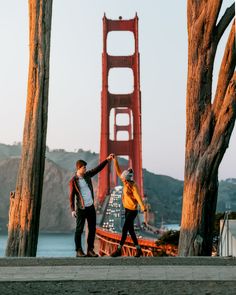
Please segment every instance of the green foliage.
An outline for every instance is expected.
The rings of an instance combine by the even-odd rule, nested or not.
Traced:
[[[171,230],[164,232],[164,233],[156,242],[156,243],[158,246],[165,245],[170,244],[168,245],[178,246],[179,238],[180,231],[172,230]]]

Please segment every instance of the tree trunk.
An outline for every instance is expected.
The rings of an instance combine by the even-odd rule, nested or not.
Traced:
[[[212,78],[215,55],[218,44],[225,30],[229,25],[235,14],[234,5],[228,8],[218,23],[217,21],[222,1],[208,0],[209,1],[202,0],[198,1],[192,0],[188,0],[188,75],[186,107],[187,123],[186,137],[185,170],[182,216],[179,246],[179,256],[188,256],[211,255],[213,226],[217,200],[218,186],[218,169],[224,154],[228,146],[231,134],[234,126],[236,114],[236,76],[234,73],[236,61],[235,42],[235,27],[233,23],[226,46],[218,79],[217,90],[212,104]]]
[[[8,234],[8,241],[6,251],[6,256],[36,256],[38,238],[40,214],[42,193],[45,158],[47,123],[48,101],[49,71],[50,37],[51,29],[52,0],[29,0],[29,37],[30,47],[28,84],[28,88],[26,110],[21,160],[17,179],[15,195],[11,196],[9,215]]]

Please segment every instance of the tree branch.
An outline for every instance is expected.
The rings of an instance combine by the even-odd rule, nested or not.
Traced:
[[[217,87],[214,101],[213,106],[213,111],[216,117],[216,121],[221,108],[226,92],[229,83],[233,75],[235,69],[236,63],[236,56],[235,35],[235,22],[233,22],[229,36],[227,42],[225,49],[224,55],[221,63],[221,67],[219,73]]]
[[[234,126],[236,115],[236,72],[235,72],[228,86],[222,106],[218,117],[216,123],[212,140],[207,152],[214,158],[218,158],[220,164],[221,160],[229,143],[230,137]]]
[[[234,3],[229,7],[227,8],[224,14],[220,20],[217,26],[216,25],[217,39],[216,37],[217,42],[217,44],[220,40],[224,32],[235,15],[235,3]]]
[[[216,25],[217,20],[220,12],[223,0],[218,1],[212,0],[210,1],[206,1],[208,8],[207,6],[208,13],[207,20],[207,24],[209,21],[209,26],[208,33],[211,35]]]
[[[192,26],[192,24],[195,24],[193,28],[193,33],[196,33],[200,31],[204,33],[203,37],[204,37],[206,43],[210,46],[212,33],[216,28],[216,24],[217,20],[222,4],[223,0],[216,0],[218,1],[212,0],[205,1],[203,0],[199,1],[193,0],[189,0],[188,3],[187,9],[188,15],[188,31]]]

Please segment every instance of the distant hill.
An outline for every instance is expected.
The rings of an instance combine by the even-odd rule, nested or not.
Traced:
[[[223,212],[228,209],[229,209],[232,211],[236,212],[236,179],[230,178],[232,179],[227,179],[224,181],[220,181],[219,184],[218,200],[217,207],[217,212]]]
[[[20,143],[19,143],[12,145],[0,144],[0,160],[9,159],[7,158],[16,157],[20,157],[21,151],[21,147]]]
[[[151,206],[151,210],[155,213],[155,218],[157,223],[160,223],[162,219],[167,223],[179,223],[181,216],[182,197],[183,187],[183,181],[177,180],[168,176],[162,175],[157,175],[148,171],[145,168],[143,172],[144,178],[144,187],[145,193]]]
[[[88,162],[88,168],[92,168],[98,164],[98,154],[80,149],[76,152],[67,152],[61,149],[55,150],[51,150],[47,149],[45,171],[43,195],[40,224],[40,230],[46,232],[68,232],[73,230],[75,225],[70,213],[68,197],[68,182],[74,173],[76,160],[81,158]],[[144,189],[148,199],[148,202],[151,206],[151,210],[155,216],[155,225],[159,224],[162,219],[167,223],[180,223],[182,201],[183,181],[178,180],[167,176],[155,174],[143,169],[144,179]],[[5,231],[8,220],[9,198],[10,191],[15,190],[16,177],[20,158],[21,150],[20,144],[10,145],[0,144],[0,198],[1,202],[0,209],[0,230]],[[229,179],[220,182],[217,211],[224,212],[227,206],[231,206],[232,210],[236,211],[236,179]],[[97,184],[96,177],[93,182],[96,192]]]
[[[72,220],[69,207],[67,187],[68,182],[72,175],[71,173],[61,168],[51,161],[46,160],[45,167],[45,172],[43,193],[40,223],[40,230],[46,232],[64,232],[71,231],[74,227],[74,220]],[[0,213],[1,218],[0,221],[0,228],[3,232],[7,230],[6,226],[8,222],[9,196],[10,191],[15,190],[15,186],[17,174],[17,171],[20,159],[18,158],[11,158],[6,160],[0,161],[0,196],[1,200]]]

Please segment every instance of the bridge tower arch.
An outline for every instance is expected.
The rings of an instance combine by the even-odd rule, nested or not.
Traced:
[[[101,123],[100,146],[100,160],[102,161],[108,154],[113,153],[117,155],[128,156],[129,164],[134,169],[134,177],[139,187],[140,192],[143,197],[143,185],[142,162],[142,149],[141,126],[141,102],[140,79],[139,51],[138,44],[138,18],[137,13],[133,19],[123,20],[120,16],[118,20],[108,19],[104,13],[103,22],[103,42],[102,65],[102,80],[101,103]],[[120,56],[113,56],[108,54],[107,49],[107,36],[110,31],[131,31],[134,35],[134,52],[132,55]],[[122,94],[118,94],[110,93],[108,89],[108,80],[109,70],[113,68],[128,68],[132,70],[134,81],[134,88],[132,93]],[[102,203],[105,196],[110,192],[111,186],[110,167],[106,166],[99,175],[98,190],[98,202]],[[116,124],[116,115],[120,113],[126,113],[129,117],[129,123],[125,126],[120,126]],[[113,108],[115,110],[114,127],[114,139],[110,140],[110,113]],[[117,140],[117,131],[128,131],[128,140]]]

